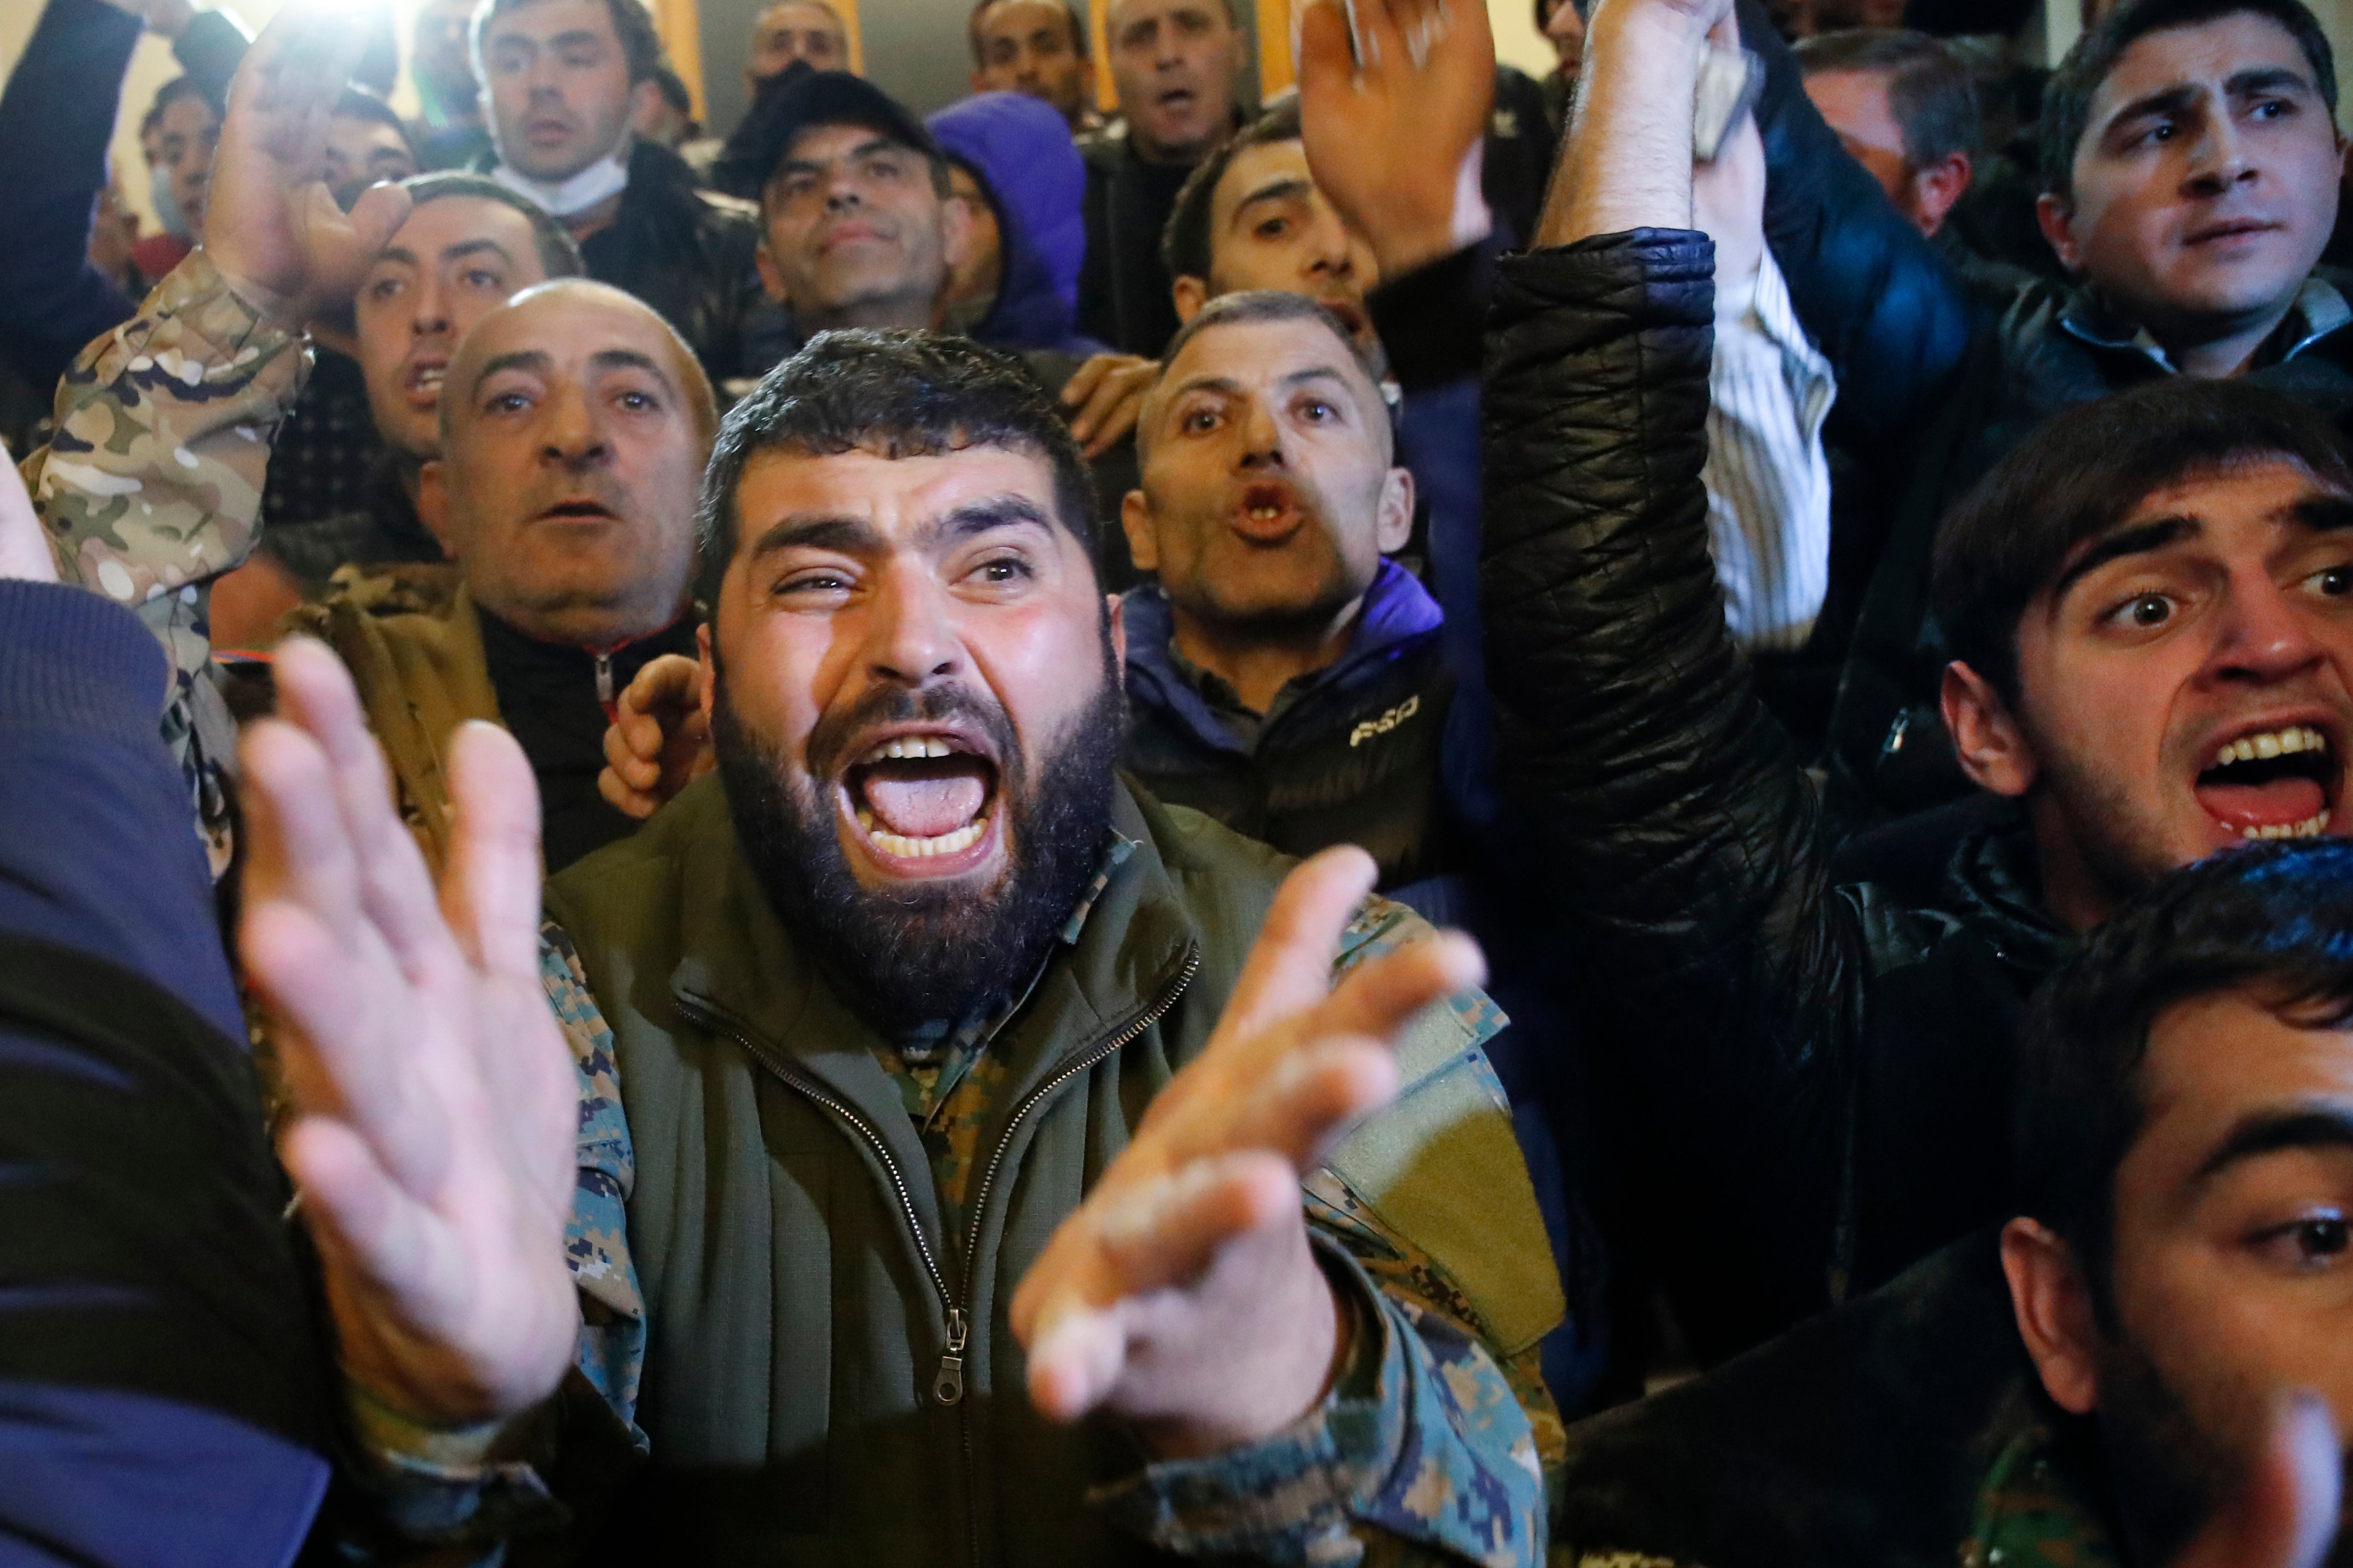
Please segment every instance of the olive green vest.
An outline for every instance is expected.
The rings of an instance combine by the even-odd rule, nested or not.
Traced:
[[[1287,863],[1203,818],[1120,790],[1114,825],[1141,846],[1113,876],[1074,946],[1059,952],[1023,1010],[992,1044],[1010,1073],[980,1141],[970,1237],[944,1236],[926,1152],[867,1026],[848,1010],[790,938],[740,856],[717,777],[692,786],[634,837],[585,860],[552,882],[548,913],[570,933],[613,1035],[637,1163],[628,1233],[649,1312],[649,1343],[638,1418],[652,1443],[652,1464],[610,1522],[587,1531],[591,1559],[738,1564],[1081,1563],[1150,1560],[1145,1549],[1112,1535],[1083,1499],[1089,1486],[1135,1473],[1142,1458],[1113,1423],[1049,1426],[1025,1399],[1023,1354],[1005,1319],[1014,1287],[1176,1069],[1204,1048]],[[1336,1152],[1331,1164],[1385,1221],[1429,1253],[1475,1305],[1499,1350],[1517,1351],[1558,1321],[1562,1301],[1528,1180],[1468,1026],[1438,1007],[1402,1050],[1406,1095]]]

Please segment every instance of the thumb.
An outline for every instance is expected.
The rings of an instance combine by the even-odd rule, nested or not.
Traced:
[[[2172,1568],[2320,1568],[2337,1534],[2343,1470],[2339,1442],[2327,1405],[2316,1395],[2306,1391],[2291,1396],[2274,1416],[2261,1453],[2238,1489],[2176,1560]]]
[[[412,200],[408,192],[398,184],[380,183],[364,191],[348,216],[358,249],[371,258],[387,246],[412,209]]]

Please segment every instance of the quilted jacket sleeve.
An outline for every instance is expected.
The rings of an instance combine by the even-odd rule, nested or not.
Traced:
[[[1611,1111],[1642,1172],[1633,1189],[1696,1348],[1709,1355],[1742,1347],[1826,1303],[1846,1139],[1845,1058],[1860,1012],[1862,934],[1851,904],[1830,888],[1814,795],[1788,739],[1761,707],[1728,635],[1708,546],[1702,466],[1712,340],[1713,245],[1697,233],[1642,230],[1505,259],[1491,321],[1483,423],[1487,482],[1483,594],[1504,787],[1533,823],[1531,871],[1553,885],[1573,931],[1611,1091],[1626,1099]]]
[[[1961,368],[1976,321],[1976,308],[1961,278],[1887,198],[1875,179],[1848,153],[1805,93],[1798,62],[1754,0],[1744,0],[1739,11],[1743,43],[1767,63],[1766,86],[1756,110],[1768,164],[1765,233],[1804,329],[1832,364],[1839,383],[1837,422],[1852,437],[1886,436],[1921,420]]]

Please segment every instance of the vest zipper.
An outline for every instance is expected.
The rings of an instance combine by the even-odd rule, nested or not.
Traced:
[[[608,651],[595,654],[595,681],[596,697],[599,703],[609,710],[616,700],[615,683],[611,655]]]
[[[938,1294],[946,1320],[946,1339],[934,1383],[933,1398],[944,1407],[961,1407],[964,1394],[964,1363],[969,1326],[958,1292],[952,1292],[922,1224],[904,1175],[881,1134],[844,1100],[797,1069],[786,1056],[705,1004],[680,996],[681,1010],[701,1026],[726,1036],[786,1085],[843,1121],[867,1142],[886,1172],[925,1271]],[[1191,943],[1178,974],[1129,1022],[1053,1073],[1020,1101],[991,1154],[972,1206],[959,1281],[968,1300],[987,1202],[1012,1138],[1033,1110],[1062,1085],[1133,1043],[1170,1011],[1198,973],[1202,962],[1198,943]],[[958,1423],[970,1521],[976,1517],[978,1503],[970,1425],[958,1408]],[[976,1524],[968,1537],[968,1557],[976,1565],[981,1552]]]

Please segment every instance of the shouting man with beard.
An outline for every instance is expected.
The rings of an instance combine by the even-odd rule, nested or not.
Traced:
[[[1117,778],[1124,621],[1094,577],[1086,469],[1061,418],[1016,363],[958,339],[861,331],[822,334],[729,416],[707,477],[701,521],[707,707],[723,763],[633,837],[555,879],[535,958],[537,859],[525,764],[495,731],[474,727],[450,746],[457,836],[440,905],[385,792],[348,681],[322,650],[296,644],[279,661],[287,719],[250,732],[246,757],[259,811],[242,951],[285,1036],[300,1111],[285,1144],[324,1258],[353,1414],[395,1529],[425,1543],[489,1542],[524,1526],[554,1482],[588,1542],[622,1562],[1138,1563],[1173,1554],[1314,1561],[1365,1545],[1425,1561],[1535,1563],[1556,1426],[1532,1358],[1562,1303],[1505,1104],[1479,1047],[1498,1026],[1474,947],[1376,899],[1369,859],[1340,849],[1300,868]]]

